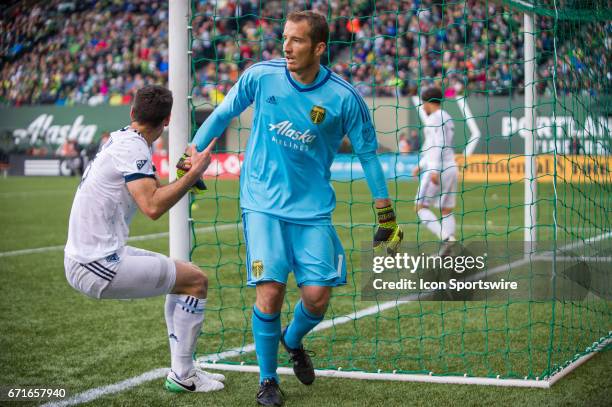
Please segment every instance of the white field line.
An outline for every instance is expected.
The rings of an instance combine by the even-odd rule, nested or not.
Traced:
[[[60,251],[64,249],[65,245],[58,245],[35,248],[23,249],[4,252],[0,252],[0,258],[5,257],[9,257],[39,253],[53,251]],[[525,226],[519,225],[502,226],[500,225],[487,225],[485,230],[484,225],[469,224],[465,224],[457,229],[476,230],[507,231],[516,231],[521,229]],[[196,228],[196,233],[207,233],[215,231],[223,231],[237,227],[242,229],[242,223],[236,223],[232,224],[222,224],[218,226],[211,226]],[[129,237],[128,242],[153,240],[168,237],[169,232],[156,233]],[[372,228],[376,225],[372,223],[361,223],[357,222],[353,223],[344,222],[340,223],[335,223],[335,227],[344,228],[352,227],[356,229]],[[572,227],[563,229],[570,230],[588,231],[601,230],[598,228],[593,228]],[[405,229],[410,228],[417,229],[417,223],[398,223]],[[425,229],[423,226],[419,229]]]
[[[43,405],[45,407],[58,407],[69,406],[89,402],[106,395],[118,393],[147,382],[149,381],[158,379],[167,375],[170,369],[166,368],[160,368],[149,371],[137,376],[109,385],[91,389],[64,400],[50,402]]]
[[[60,245],[58,246],[51,246],[36,248],[16,250],[12,251],[4,252],[0,253],[0,257],[9,257],[23,255],[38,253],[53,251],[59,251],[64,249],[65,245]]]
[[[517,231],[525,228],[525,225],[493,225],[487,224],[486,230],[501,231]],[[355,222],[351,223],[347,222],[341,222],[339,223],[334,223],[334,226],[342,228],[346,228],[350,227],[357,228],[373,228],[377,224],[362,222]],[[585,227],[576,226],[572,227],[558,227],[560,231],[568,230],[575,231],[593,231],[602,232],[601,228],[591,227]],[[465,224],[456,226],[457,230],[465,229],[470,230],[480,230],[485,231],[485,226],[483,222],[482,224]],[[425,230],[426,226],[419,226],[417,221],[409,223],[403,222],[397,222],[403,229],[409,228]],[[543,231],[547,231],[552,228],[543,228]]]
[[[106,395],[118,393],[152,380],[159,379],[167,374],[168,368],[159,368],[144,373],[140,375],[117,383],[88,390],[78,394],[66,400],[44,404],[44,407],[52,407],[69,406],[88,402]],[[353,321],[372,314],[378,313],[405,303],[419,299],[419,295],[409,295],[400,300],[390,301],[372,306],[359,311],[329,320],[325,320],[315,327],[313,331],[318,331]],[[237,347],[220,353],[207,355],[198,358],[197,363],[213,369],[217,361],[227,358],[239,356],[243,354],[252,352],[256,349],[254,343],[245,346]],[[488,275],[495,274],[512,267],[518,266],[525,263],[527,259],[521,259],[507,265],[500,266],[488,271]],[[578,244],[580,246],[612,237],[612,231],[592,238]],[[568,373],[563,370],[552,377],[547,386],[537,386],[541,387],[549,387],[558,380],[556,375],[564,375]],[[577,247],[573,244],[568,244],[559,249],[564,250]],[[500,384],[498,383],[480,383],[474,380],[474,384]],[[257,371],[256,369],[244,369],[246,370]]]
[[[0,199],[5,198],[26,197],[31,196],[54,195],[73,195],[76,191],[76,189],[60,189],[56,190],[32,191],[20,191],[0,192]]]
[[[38,253],[53,251],[59,251],[64,249],[65,245],[58,245],[54,246],[50,246],[17,250],[4,252],[0,252],[0,257],[8,257]],[[222,231],[238,227],[238,228],[242,228],[242,223],[237,223],[233,224],[222,224],[218,226],[210,226],[198,228],[196,229],[196,233],[207,233],[215,231]],[[156,239],[168,237],[169,233],[167,232],[156,233],[129,237],[128,242],[153,240]],[[360,228],[373,227],[375,224],[361,223],[356,223],[353,227]],[[463,228],[473,230],[471,229],[478,230],[483,229],[481,225],[463,225]],[[505,230],[508,228],[501,226],[488,226],[487,229],[498,230]],[[344,227],[348,227],[352,225],[349,223],[339,223],[335,226]],[[403,227],[416,227],[416,224],[404,224]],[[520,226],[513,226],[510,228],[520,228]]]
[[[7,257],[31,254],[36,253],[64,250],[65,245],[59,245],[57,246],[51,246],[10,251],[4,252],[0,252],[0,257]],[[224,231],[228,229],[238,228],[242,228],[242,223],[234,223],[232,224],[222,224],[218,226],[210,226],[197,228],[195,229],[196,233],[207,233],[217,231]],[[136,236],[129,237],[128,242],[153,240],[168,237],[169,232],[162,232]]]
[[[35,248],[30,248],[4,252],[0,252],[0,257],[10,257],[38,253],[54,251],[60,251],[64,249],[65,245],[57,245]],[[242,229],[242,223],[237,223],[233,224],[224,224],[217,226],[212,226],[197,228],[195,233],[207,233],[215,231],[223,231],[237,227]],[[156,233],[129,237],[128,242],[153,240],[168,237],[169,232]],[[362,223],[338,223],[334,225],[344,229],[353,225],[353,228],[373,228],[376,224]],[[518,230],[522,226],[510,226],[509,228],[504,226],[493,226],[487,226],[486,230]],[[485,230],[482,225],[471,225],[467,224],[462,226],[463,229],[472,230]],[[416,228],[417,224],[400,224],[405,228],[411,227]]]
[[[579,261],[600,263],[607,262],[612,262],[612,256],[595,256],[591,257],[577,256],[555,256],[548,254],[550,255],[540,255],[532,256],[532,261],[557,261],[561,262],[566,261],[574,262]]]
[[[373,228],[377,225],[373,223],[359,222],[340,222],[338,223],[334,223],[334,226],[345,229],[348,228],[358,229],[359,228],[363,229],[366,228]],[[501,226],[493,225],[487,225],[486,230],[512,230],[510,231],[518,230],[524,228],[524,226],[520,225]],[[398,223],[404,230],[409,228],[425,230],[427,227],[420,226],[416,221],[411,223],[399,222]],[[456,229],[479,230],[485,231],[484,224],[476,225],[478,224],[464,224],[460,228],[458,225]]]

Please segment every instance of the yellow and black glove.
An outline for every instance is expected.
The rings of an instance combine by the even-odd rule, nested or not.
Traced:
[[[403,232],[397,223],[395,214],[391,205],[386,207],[376,209],[379,226],[374,236],[373,249],[374,247],[375,252],[379,253],[392,255],[396,253],[403,238]]]
[[[190,169],[185,164],[186,159],[189,157],[185,152],[181,157],[176,166],[177,170],[177,179],[178,179],[185,175]],[[203,180],[201,178],[191,187],[190,191],[195,194],[203,194],[207,188]]]

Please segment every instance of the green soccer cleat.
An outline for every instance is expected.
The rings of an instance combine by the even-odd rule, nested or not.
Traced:
[[[215,380],[211,378],[212,374],[207,374],[206,372],[194,369],[188,377],[182,380],[172,371],[167,375],[164,385],[167,390],[174,393],[195,392],[211,392],[220,390],[224,388],[224,384],[220,381]]]

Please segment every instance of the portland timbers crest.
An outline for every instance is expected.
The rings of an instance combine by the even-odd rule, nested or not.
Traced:
[[[252,263],[251,269],[253,276],[255,279],[259,279],[263,274],[264,266],[263,267],[263,262],[260,260],[254,260]]]
[[[310,112],[310,117],[313,123],[316,124],[320,124],[324,119],[326,114],[326,110],[322,107],[318,106],[313,106]]]

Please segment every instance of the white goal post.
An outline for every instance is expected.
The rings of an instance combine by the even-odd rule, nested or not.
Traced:
[[[190,0],[170,0],[169,5],[169,87],[173,95],[173,103],[172,114],[169,129],[169,167],[170,181],[174,181],[176,177],[176,169],[174,165],[179,159],[187,146],[190,133],[189,95],[190,77],[189,35],[190,11]],[[169,252],[171,257],[179,260],[188,261],[190,256],[189,209],[189,196],[185,195],[170,211],[169,220]]]

